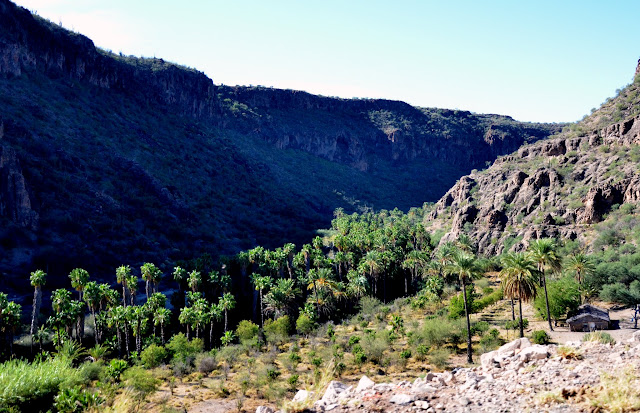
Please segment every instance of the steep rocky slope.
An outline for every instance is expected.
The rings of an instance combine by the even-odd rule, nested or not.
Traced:
[[[501,116],[447,110],[414,108],[402,102],[379,100],[349,100],[315,96],[302,92],[256,87],[219,87],[202,73],[157,59],[141,59],[98,50],[90,39],[52,24],[5,0],[0,0],[0,272],[8,283],[28,287],[27,271],[44,266],[50,274],[63,276],[77,265],[103,273],[124,262],[136,266],[147,259],[168,266],[177,259],[191,258],[203,252],[230,253],[259,244],[272,247],[288,242],[307,242],[315,228],[326,227],[335,207],[352,211],[362,207],[407,209],[438,198],[462,175],[518,148],[522,143],[537,141],[559,130],[559,125],[526,124]]]
[[[510,248],[521,248],[528,239],[542,237],[560,237],[566,240],[577,240],[592,249],[598,248],[597,237],[613,225],[618,238],[623,237],[626,230],[634,227],[637,222],[636,208],[640,199],[640,176],[637,171],[640,160],[640,87],[639,66],[633,83],[621,90],[615,98],[610,99],[600,108],[578,123],[566,128],[563,132],[547,140],[525,145],[512,154],[498,158],[488,170],[462,177],[436,204],[427,221],[427,226],[447,231],[444,239],[451,239],[466,231],[478,241],[480,250],[486,254],[494,254]],[[619,239],[612,242],[637,242],[637,239]]]

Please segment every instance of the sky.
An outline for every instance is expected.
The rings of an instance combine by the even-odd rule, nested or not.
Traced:
[[[640,7],[639,1],[546,0],[528,1],[322,0],[16,0],[18,4],[50,20],[89,37],[101,48],[130,55],[161,58],[201,70],[217,84],[234,85],[258,85],[301,90],[326,96],[393,99],[424,107],[437,107],[507,115],[522,121],[545,122],[567,122],[579,120],[631,81],[640,53],[640,30],[636,30]]]

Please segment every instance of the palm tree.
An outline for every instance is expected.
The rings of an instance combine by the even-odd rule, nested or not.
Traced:
[[[456,275],[460,283],[463,295],[463,299],[467,326],[467,359],[468,363],[472,363],[472,339],[468,305],[466,287],[467,283],[478,276],[480,272],[477,266],[476,257],[469,253],[462,251],[456,251],[453,255],[450,263],[446,268],[446,272],[449,274]]]
[[[136,339],[136,351],[139,355],[142,349],[142,330],[145,326],[147,320],[146,315],[146,310],[144,306],[137,306],[133,305],[128,308],[128,318],[132,328],[133,334]]]
[[[180,313],[178,319],[180,323],[186,325],[186,328],[187,334],[186,336],[188,340],[190,337],[190,327],[193,323],[194,318],[195,314],[193,308],[191,307],[185,307],[181,308]]]
[[[209,339],[210,345],[213,349],[213,338],[214,322],[220,320],[222,316],[222,307],[218,304],[211,304],[209,307],[208,317],[210,324],[210,328]]]
[[[276,319],[283,314],[289,313],[297,294],[299,294],[299,290],[295,286],[295,281],[292,279],[278,279],[264,299],[265,305],[265,313],[273,313]]]
[[[405,259],[402,263],[402,267],[409,270],[410,274],[410,278],[408,282],[405,277],[405,296],[409,295],[408,294],[408,285],[412,285],[416,277],[419,268],[421,268],[425,266],[427,262],[427,258],[425,253],[421,251],[415,250],[411,250],[405,257]]]
[[[188,280],[188,285],[192,292],[197,292],[198,288],[202,281],[201,275],[200,271],[194,270],[189,273]]]
[[[125,308],[127,304],[126,301],[126,296],[127,282],[130,278],[131,270],[130,266],[126,265],[126,266],[122,265],[116,269],[116,278],[118,284],[122,284],[122,289],[123,305]]]
[[[536,262],[540,276],[540,281],[544,289],[548,324],[551,331],[553,331],[553,327],[551,321],[548,295],[546,281],[546,271],[550,270],[555,273],[561,269],[561,262],[556,253],[557,246],[554,240],[549,238],[540,239],[532,241],[529,246],[534,262]]]
[[[159,282],[163,272],[152,263],[145,263],[140,267],[141,273],[141,277],[146,282],[145,286],[145,290],[147,299],[149,299],[150,293],[150,289],[153,291]]]
[[[115,327],[117,339],[118,347],[118,351],[121,356],[122,354],[122,336],[121,331],[124,326],[126,332],[126,326],[127,316],[126,307],[122,306],[115,306],[109,310],[107,321],[107,325],[110,327]],[[128,352],[128,342],[127,344],[127,354]]]
[[[100,331],[96,315],[103,297],[100,287],[96,281],[90,281],[85,285],[83,294],[83,298],[89,309],[92,315],[94,322],[94,336],[97,345],[100,341]]]
[[[261,322],[261,326],[265,325],[264,324],[264,315],[263,294],[263,290],[271,286],[272,281],[271,277],[265,276],[260,276],[259,274],[253,273],[251,276],[251,280],[254,285],[255,290],[259,291],[260,307]]]
[[[566,270],[574,272],[578,283],[580,287],[581,297],[582,302],[584,297],[583,281],[584,281],[583,277],[595,273],[596,267],[591,257],[583,253],[578,253],[570,256],[566,259],[564,266]]]
[[[32,272],[30,276],[30,280],[31,284],[34,288],[34,294],[32,312],[32,316],[30,332],[31,340],[31,350],[33,353],[33,337],[38,328],[37,317],[38,319],[41,302],[42,294],[42,287],[46,282],[46,278],[47,274],[41,270],[37,270]]]
[[[519,302],[520,333],[520,337],[524,337],[523,325],[522,302],[527,302],[535,298],[537,294],[536,285],[536,281],[540,276],[535,262],[529,253],[506,253],[502,259],[502,264],[503,268],[500,273],[502,280],[504,295],[512,300],[517,298]]]
[[[227,330],[228,324],[228,311],[234,309],[236,304],[235,297],[230,293],[226,293],[220,298],[219,303],[220,307],[224,313],[224,332],[228,331]]]
[[[157,309],[154,313],[153,318],[155,325],[160,325],[161,335],[161,340],[163,345],[165,344],[164,325],[168,323],[170,320],[171,315],[171,311],[166,308],[162,307]]]
[[[82,295],[84,288],[86,284],[89,280],[89,273],[85,270],[81,268],[76,268],[71,271],[69,275],[71,282],[73,288],[78,292],[79,296],[78,300],[82,301]]]
[[[380,255],[377,251],[373,250],[366,253],[361,262],[364,269],[368,270],[369,276],[372,281],[373,287],[373,294],[375,298],[377,291],[377,275],[382,265]]]

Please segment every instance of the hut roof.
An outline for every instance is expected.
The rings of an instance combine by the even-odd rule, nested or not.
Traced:
[[[580,320],[586,316],[590,316],[601,319],[608,322],[611,321],[607,310],[594,306],[590,304],[583,304],[578,309],[578,313],[574,316],[566,320],[568,324]]]

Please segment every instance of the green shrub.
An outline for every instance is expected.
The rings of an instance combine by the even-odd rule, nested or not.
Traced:
[[[485,321],[479,321],[472,325],[472,334],[481,337],[489,330],[489,323]]]
[[[566,276],[557,280],[547,282],[548,295],[551,318],[556,320],[564,318],[567,314],[577,309],[580,304],[580,295],[579,286],[573,277]],[[541,318],[546,320],[546,303],[544,294],[539,294],[534,301],[534,307],[536,311],[536,315]]]
[[[143,395],[146,395],[156,391],[160,383],[160,380],[154,377],[152,373],[140,366],[133,366],[125,371],[122,375],[122,380],[126,386],[131,388]]]
[[[416,347],[416,352],[417,356],[415,357],[420,361],[421,361],[425,360],[429,351],[429,349],[426,345],[422,344],[421,344]]]
[[[455,319],[462,317],[464,317],[465,313],[464,304],[464,297],[462,292],[451,298],[448,309],[450,318]],[[467,302],[467,306],[469,314],[477,312],[474,303],[478,296],[475,292],[474,287],[470,285],[466,287]]]
[[[270,381],[275,381],[281,374],[281,372],[275,367],[269,367],[266,372],[267,378]]]
[[[81,413],[89,409],[95,409],[99,406],[104,403],[104,399],[102,398],[96,393],[89,392],[81,389],[78,385],[74,387],[62,389],[55,397],[55,401],[53,405],[59,413]]]
[[[375,334],[367,334],[361,342],[361,344],[363,351],[366,355],[368,360],[372,361],[374,363],[379,363],[382,359],[384,352],[388,347],[387,341],[382,337],[378,336]]]
[[[531,337],[534,344],[539,344],[544,345],[549,344],[550,340],[550,337],[545,330],[537,330],[532,332]]]
[[[275,320],[266,320],[264,324],[264,330],[267,341],[271,343],[280,343],[288,340],[291,330],[291,323],[287,314]]]
[[[297,387],[299,380],[299,375],[297,374],[293,374],[287,379],[287,383],[288,385],[290,390],[295,391]]]
[[[361,352],[355,352],[354,355],[354,361],[357,365],[361,365],[365,363],[367,359],[366,353],[365,355],[364,352],[360,351]]]
[[[257,337],[259,330],[259,326],[252,322],[248,320],[243,320],[239,322],[239,323],[236,329],[236,334],[241,343],[247,342],[252,340]]]
[[[81,378],[77,370],[72,367],[68,358],[56,358],[30,363],[20,360],[11,360],[0,364],[0,410],[12,410],[23,411],[26,406],[45,411],[53,402],[53,398],[61,388],[72,387],[80,382]]]
[[[149,368],[153,368],[158,366],[162,364],[166,360],[167,356],[167,351],[164,347],[152,344],[143,350],[140,357],[142,362],[145,367]]]
[[[196,356],[195,361],[195,365],[198,371],[198,372],[202,373],[207,374],[213,371],[217,366],[216,361],[214,357],[207,353],[201,353]]]
[[[101,362],[85,362],[79,367],[78,371],[83,383],[88,383],[92,381],[98,380],[103,373],[104,368],[104,364]]]
[[[113,359],[107,367],[104,373],[110,378],[117,382],[119,382],[124,371],[128,368],[128,364],[125,360],[117,359]]]
[[[591,332],[584,335],[582,339],[583,342],[598,342],[602,344],[610,344],[612,345],[616,343],[615,339],[608,333],[599,331],[594,331],[596,332]]]
[[[449,363],[450,351],[447,349],[441,348],[443,349],[436,349],[431,352],[429,356],[429,362],[433,365],[440,369],[443,369],[447,367]]]
[[[350,336],[349,340],[348,341],[348,346],[351,347],[360,342],[360,340],[361,340],[359,336],[353,335],[355,336]]]
[[[413,331],[409,341],[413,345],[425,344],[429,347],[439,348],[447,344],[453,344],[459,341],[461,336],[466,332],[466,325],[463,319],[453,320],[442,317],[425,320],[421,328]]]
[[[311,333],[315,327],[315,322],[305,313],[301,313],[296,321],[296,329],[300,334],[307,335]]]
[[[181,361],[190,364],[198,353],[202,352],[203,346],[203,341],[199,338],[188,340],[182,332],[173,336],[166,345],[166,348],[172,356],[174,365],[177,361]]]
[[[407,349],[402,351],[401,350],[400,357],[403,359],[407,359],[411,358],[412,353],[411,352],[411,351]]]

